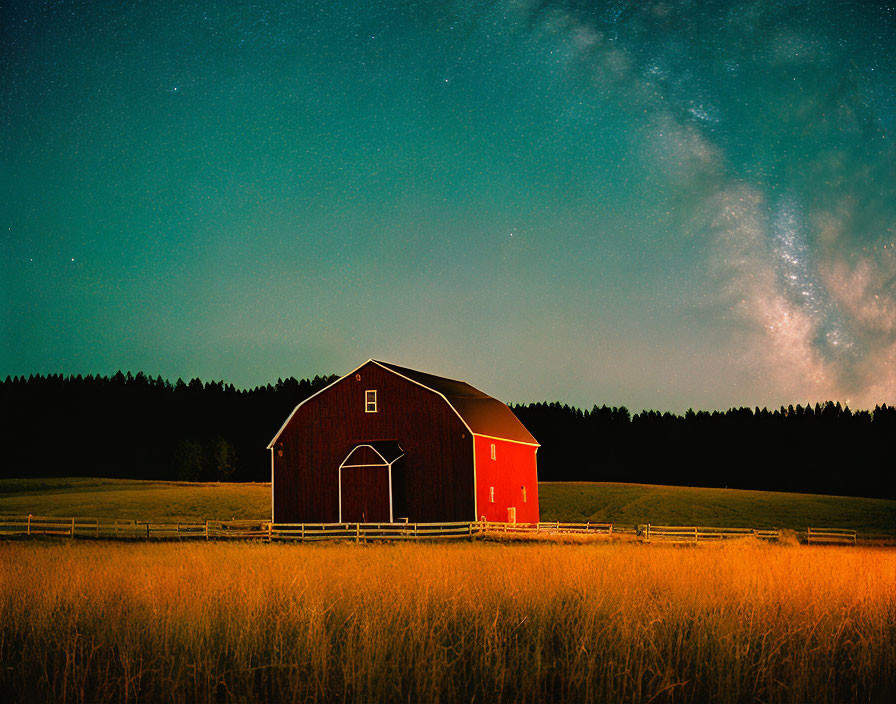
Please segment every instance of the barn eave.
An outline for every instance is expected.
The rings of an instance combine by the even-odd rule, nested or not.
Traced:
[[[529,442],[491,435],[480,433],[472,433],[476,437],[480,437],[488,439],[496,440],[535,447],[537,448],[540,447],[540,443],[536,442]]]

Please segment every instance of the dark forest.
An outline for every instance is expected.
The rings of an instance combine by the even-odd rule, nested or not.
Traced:
[[[892,455],[896,433],[896,408],[882,405],[871,411],[852,411],[836,402],[774,409],[738,408],[722,412],[689,411],[683,415],[646,411],[632,415],[627,409],[604,406],[583,410],[558,403],[512,404],[513,410],[542,445],[537,455],[540,481],[610,481],[739,488],[896,498],[896,475]],[[86,476],[197,481],[270,481],[270,459],[266,446],[296,404],[337,378],[331,375],[299,380],[291,378],[245,391],[223,382],[177,381],[119,372],[112,377],[51,375],[9,378],[0,383],[2,477]]]

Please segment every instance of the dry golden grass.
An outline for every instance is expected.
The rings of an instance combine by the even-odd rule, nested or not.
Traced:
[[[504,543],[394,545],[124,544],[37,541],[0,544],[0,691],[7,702],[197,701],[518,702],[790,702],[891,701],[896,691],[896,552],[877,549],[784,547],[746,544],[694,549],[615,543],[568,544]]]

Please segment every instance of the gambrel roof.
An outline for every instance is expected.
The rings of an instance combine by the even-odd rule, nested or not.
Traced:
[[[438,394],[451,406],[473,435],[477,435],[512,441],[530,445],[539,446],[537,441],[506,404],[482,392],[465,382],[438,376],[389,363],[371,359],[299,404],[280,429],[267,448],[272,448],[298,408],[313,397],[353,374],[370,362],[376,365]]]
[[[413,381],[442,395],[469,427],[472,433],[529,444],[538,445],[538,443],[507,405],[464,382],[410,369],[386,362],[370,360],[383,367]]]

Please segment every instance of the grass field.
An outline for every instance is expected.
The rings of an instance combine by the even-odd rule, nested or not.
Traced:
[[[47,478],[43,479],[0,479],[0,514],[25,515],[104,517],[182,521],[213,519],[265,519],[271,516],[271,488],[269,483],[236,484],[232,483],[197,483],[85,478]]]
[[[540,483],[539,488],[540,509],[544,520],[609,522],[623,524],[646,523],[676,525],[803,529],[809,526],[849,528],[864,532],[896,535],[896,501],[863,498],[726,489],[610,483]]]
[[[139,544],[26,541],[0,543],[0,687],[5,702],[248,702],[255,701],[354,702],[811,702],[892,701],[896,693],[896,551],[868,548],[811,548],[744,544],[688,549],[619,543],[577,545],[501,543],[392,545]]]
[[[540,483],[539,494],[542,520],[610,522],[617,524],[651,523],[656,524],[802,529],[808,526],[851,528],[863,532],[896,535],[896,501],[769,492],[607,483]],[[106,479],[73,478],[69,479],[0,479],[0,514],[108,517],[182,521],[238,518],[267,518],[270,514],[270,484],[182,483]]]

